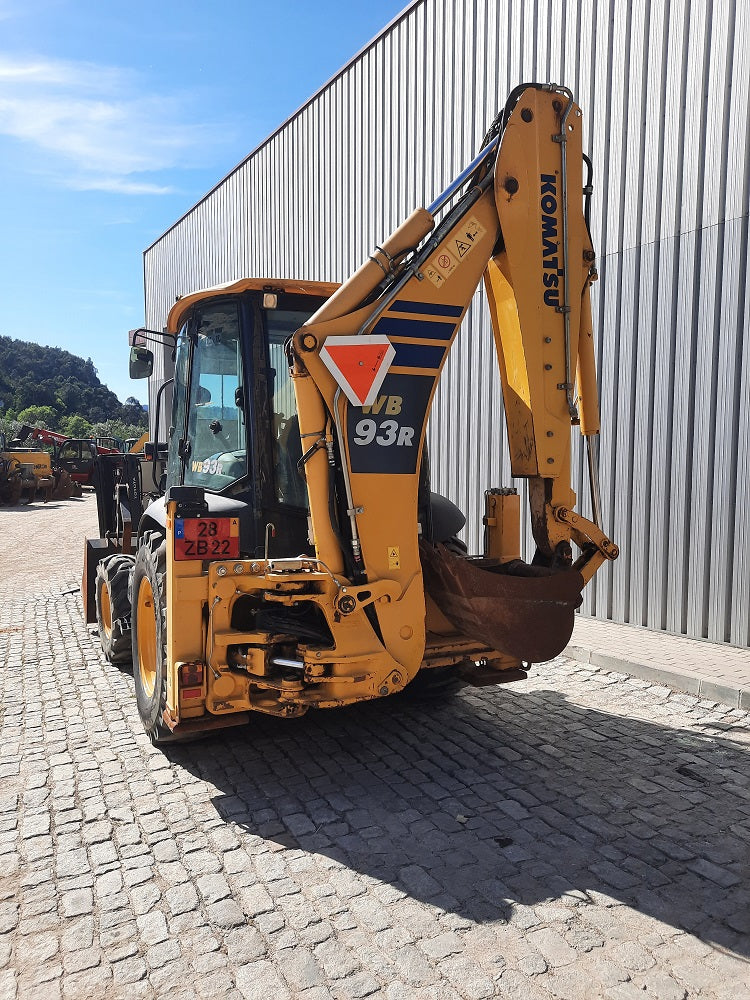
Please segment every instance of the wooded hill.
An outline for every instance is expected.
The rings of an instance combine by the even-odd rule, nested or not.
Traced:
[[[84,359],[62,349],[0,336],[0,418],[37,425],[44,424],[47,428],[76,436],[88,436],[84,424],[91,426],[114,422],[145,431],[147,424],[147,415],[135,398],[130,396],[124,405],[107,386],[101,383],[91,358]]]

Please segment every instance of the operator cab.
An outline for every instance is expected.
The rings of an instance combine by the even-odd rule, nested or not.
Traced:
[[[241,552],[249,556],[263,555],[267,523],[272,525],[271,553],[313,553],[308,537],[306,480],[298,466],[302,451],[294,391],[285,350],[287,339],[310,318],[337,286],[323,283],[281,282],[270,291],[268,284],[250,280],[188,296],[178,302],[169,315],[168,329],[175,332],[175,370],[166,467],[166,488],[185,485],[203,488],[210,512],[240,518]],[[141,367],[145,351],[138,349]]]
[[[71,479],[85,485],[93,485],[93,473],[94,461],[97,455],[97,447],[92,439],[68,439],[55,447],[55,462],[70,474]]]
[[[170,432],[167,485],[196,485],[212,492],[238,494],[232,487],[246,479],[256,465],[260,483],[268,485],[263,498],[266,504],[307,508],[306,484],[296,468],[301,449],[294,393],[283,344],[306,321],[320,302],[296,297],[284,303],[285,308],[257,309],[252,295],[238,299],[208,301],[194,309],[178,335],[173,413]]]

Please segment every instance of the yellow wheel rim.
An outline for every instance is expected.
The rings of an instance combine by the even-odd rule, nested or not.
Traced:
[[[140,582],[137,601],[137,641],[138,667],[143,688],[149,697],[153,696],[156,680],[157,655],[156,620],[155,601],[151,585],[148,579],[144,577]]]
[[[100,603],[101,623],[104,634],[107,639],[111,636],[112,628],[112,612],[109,591],[107,585],[103,583],[100,593]]]

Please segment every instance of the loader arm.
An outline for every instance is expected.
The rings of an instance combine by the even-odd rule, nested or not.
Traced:
[[[493,648],[530,661],[557,654],[568,641],[581,590],[602,562],[616,557],[617,549],[597,525],[574,512],[576,497],[571,488],[571,425],[578,425],[589,440],[599,429],[589,289],[595,277],[594,256],[583,212],[581,112],[567,89],[531,84],[515,91],[493,126],[486,146],[460,178],[428,209],[418,209],[294,336],[290,351],[316,555],[334,574],[341,574],[360,587],[389,581],[390,591],[371,604],[370,621],[387,651],[413,677],[425,652],[425,583],[443,613],[463,634],[483,637]],[[487,290],[498,358],[513,475],[528,479],[532,526],[538,552],[531,567],[502,557],[491,564],[451,557],[439,547],[420,557],[419,479],[428,415],[439,377],[462,320],[482,276]],[[591,447],[592,508],[598,520],[599,500]],[[551,640],[540,646],[529,633],[546,631]],[[481,630],[493,610],[499,628]],[[582,550],[574,563],[571,541]]]

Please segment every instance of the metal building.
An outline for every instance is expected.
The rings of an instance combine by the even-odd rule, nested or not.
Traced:
[[[528,79],[569,85],[585,112],[584,144],[596,168],[592,229],[600,276],[594,295],[603,418],[600,452],[605,528],[623,549],[618,563],[602,570],[586,592],[584,610],[596,616],[744,646],[750,645],[750,297],[748,293],[748,203],[750,199],[750,8],[739,0],[484,0],[414,0],[378,37],[144,253],[146,325],[159,329],[176,295],[246,275],[343,280],[415,206],[427,204],[475,154],[487,126],[513,86]],[[490,323],[480,291],[449,359],[432,412],[430,435],[434,487],[454,499],[468,515],[468,547],[480,550],[480,514],[474,499],[486,487],[511,483]],[[467,448],[478,455],[479,462],[463,463]],[[581,463],[579,496],[586,494]]]

